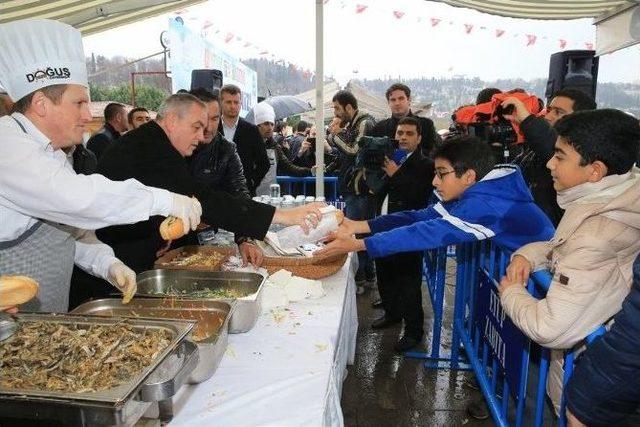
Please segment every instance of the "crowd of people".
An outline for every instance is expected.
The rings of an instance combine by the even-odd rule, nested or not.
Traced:
[[[411,89],[399,82],[385,91],[391,117],[378,121],[361,109],[353,94],[343,89],[332,98],[334,117],[327,127],[300,121],[290,136],[267,102],[256,105],[253,124],[240,117],[241,88],[224,84],[217,94],[203,88],[171,94],[163,103],[152,121],[147,109],[139,107],[127,112],[123,104],[111,103],[104,110],[104,126],[82,145],[82,131],[91,118],[80,32],[64,24],[44,19],[38,31],[19,22],[0,25],[0,34],[20,51],[38,43],[41,30],[64,42],[42,52],[42,61],[65,65],[71,71],[54,79],[24,80],[13,57],[0,52],[0,81],[8,93],[2,102],[7,114],[0,119],[0,269],[2,273],[28,275],[40,282],[41,294],[24,309],[63,312],[89,298],[105,296],[113,285],[124,292],[135,292],[135,273],[152,268],[156,258],[171,248],[194,243],[196,226],[232,230],[243,260],[260,266],[264,254],[254,241],[263,238],[272,223],[314,226],[320,216],[317,204],[286,210],[253,201],[251,197],[265,193],[278,175],[307,176],[314,174],[317,131],[327,134],[323,149],[328,172],[337,175],[339,192],[346,204],[344,223],[330,236],[319,257],[357,251],[359,263],[356,279],[358,293],[377,286],[384,314],[372,323],[372,328],[384,328],[404,322],[404,332],[393,348],[400,353],[418,346],[425,335],[422,302],[422,257],[425,250],[490,238],[514,254],[498,289],[502,306],[515,325],[532,340],[554,351],[547,390],[557,412],[565,388],[570,426],[615,424],[636,412],[640,404],[640,334],[640,176],[635,166],[640,148],[640,125],[637,119],[616,109],[597,109],[594,100],[580,90],[564,89],[556,93],[542,112],[532,111],[518,90],[504,93],[493,87],[479,94],[477,105],[500,99],[504,117],[520,136],[507,147],[514,155],[509,164],[498,164],[492,144],[478,136],[465,134],[465,127],[442,139],[429,119],[411,113]],[[572,380],[563,388],[562,351],[583,346],[585,337],[602,324],[612,326],[604,336],[583,351]],[[537,300],[525,290],[531,271],[549,268],[554,276],[546,297]],[[159,235],[159,223],[169,214],[183,219],[186,237],[169,243]],[[24,54],[25,65],[33,59]]]

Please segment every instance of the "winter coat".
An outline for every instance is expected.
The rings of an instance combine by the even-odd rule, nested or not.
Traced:
[[[96,155],[97,160],[99,160],[106,150],[116,141],[120,138],[121,134],[109,123],[105,123],[105,125],[96,132],[87,142],[87,148]]]
[[[531,339],[548,348],[565,350],[582,343],[583,339],[618,312],[632,282],[632,265],[640,249],[640,170],[635,169],[625,175],[609,175],[596,183],[585,183],[559,193],[558,199],[566,210],[554,236],[550,241],[532,243],[518,250],[514,255],[521,255],[531,263],[532,270],[549,269],[554,276],[545,298],[539,300],[530,295],[523,286],[509,286],[501,295],[502,306],[509,317]],[[562,351],[553,351],[547,389],[555,405],[559,408],[562,385]]]
[[[197,184],[214,188],[228,193],[235,196],[250,197],[241,161],[237,152],[235,144],[226,140],[222,134],[218,133],[214,138],[211,143],[200,145],[198,148],[188,160],[193,178]]]
[[[357,111],[355,115],[343,131],[336,135],[330,134],[327,139],[329,143],[335,146],[339,152],[339,158],[338,183],[339,193],[344,196],[356,193],[353,184],[354,163],[359,149],[358,140],[364,136],[370,135],[375,123],[374,118],[368,114]]]
[[[548,239],[553,235],[553,227],[546,215],[535,205],[519,169],[511,165],[499,165],[478,182],[467,189],[458,200],[438,203],[422,210],[408,211],[382,216],[369,221],[370,229],[374,235],[364,239],[368,253],[374,257],[382,257],[401,252],[424,250],[483,239],[492,238],[495,243],[509,250],[514,250],[527,243]]]

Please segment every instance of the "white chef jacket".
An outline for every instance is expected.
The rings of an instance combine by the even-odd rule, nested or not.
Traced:
[[[134,223],[145,220],[154,215],[168,215],[172,205],[172,193],[166,190],[142,185],[139,181],[132,179],[121,182],[111,181],[101,175],[78,175],[72,169],[63,150],[54,150],[48,138],[41,132],[21,113],[0,118],[0,242],[10,241],[19,237],[40,219],[91,230],[119,224]],[[14,118],[24,126],[27,134],[19,127]]]

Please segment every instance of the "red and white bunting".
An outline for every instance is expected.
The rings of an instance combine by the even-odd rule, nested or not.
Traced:
[[[527,39],[527,43],[526,46],[531,46],[535,44],[538,36],[530,34],[526,34]]]

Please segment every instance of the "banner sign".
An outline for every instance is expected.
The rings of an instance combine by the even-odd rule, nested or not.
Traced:
[[[502,308],[496,282],[483,268],[479,273],[479,277],[477,297],[477,309],[474,320],[477,327],[504,371],[513,398],[517,400],[521,384],[523,367],[528,366],[528,358],[523,364],[523,356],[528,353],[530,341],[512,322]]]
[[[169,20],[170,66],[172,81],[172,89],[174,93],[181,89],[189,90],[191,85],[191,71],[195,69],[219,69],[223,74],[223,84],[233,84],[239,86],[242,91],[241,117],[245,116],[257,102],[257,73],[229,54],[200,35],[193,32],[183,24],[182,20],[173,18]]]

